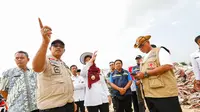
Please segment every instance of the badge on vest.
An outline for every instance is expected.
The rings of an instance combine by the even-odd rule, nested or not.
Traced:
[[[95,80],[95,76],[93,74],[91,77],[92,80]]]
[[[153,62],[149,62],[148,65],[148,69],[151,70],[155,68],[156,68],[156,66],[155,62],[151,61]]]
[[[49,58],[49,61],[52,66],[51,68],[53,76],[54,75],[61,75],[61,69],[59,63],[61,62],[54,60],[56,59],[53,59]]]
[[[59,74],[61,73],[60,67],[59,66],[55,66],[53,67],[54,73]]]
[[[49,60],[50,64],[53,65],[59,65],[59,62],[55,60]]]

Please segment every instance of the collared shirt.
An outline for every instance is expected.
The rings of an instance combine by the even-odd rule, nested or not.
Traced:
[[[87,63],[83,68],[81,71],[81,77],[82,75],[84,79],[86,84],[86,93],[84,103],[85,106],[95,106],[100,105],[104,103],[108,103],[108,95],[110,95],[109,91],[104,78],[101,74],[100,76],[100,80],[92,84],[92,86],[89,90],[88,85],[88,71],[91,65],[92,65],[91,63]]]
[[[42,110],[59,107],[66,105],[67,103],[71,103],[74,101],[73,96],[74,91],[73,84],[71,78],[72,73],[71,72],[69,69],[69,67],[62,61],[57,59],[51,55],[48,55],[46,59],[46,63],[45,70],[37,75],[37,87],[38,85],[37,92],[37,105],[40,110]]]
[[[6,71],[2,73],[2,77],[3,76],[1,81],[0,88],[1,91],[6,91],[8,92],[8,96],[7,101],[9,109],[9,112],[29,112],[37,109],[36,106],[36,74],[33,70],[29,69],[26,69],[28,70],[24,72],[23,70],[17,67],[18,68],[13,68]]]
[[[77,76],[72,75],[71,78],[73,82],[74,88],[74,96],[73,97],[75,102],[82,101],[84,100],[85,94],[85,82],[82,76],[76,75]]]
[[[110,82],[116,85],[116,86],[124,88],[128,83],[130,81],[132,81],[132,79],[129,72],[126,70],[122,69],[122,71],[120,72],[116,70],[112,73],[112,76],[110,78]],[[127,89],[127,90],[125,94],[126,95],[130,94],[131,90],[131,88]],[[114,89],[115,93],[113,93],[117,96],[120,95],[119,91],[115,90]]]
[[[200,52],[198,49],[197,51],[191,54],[191,61],[193,70],[195,77],[196,80],[200,80]]]
[[[121,77],[123,73],[127,75],[128,78],[128,81],[132,81],[132,79],[129,72],[123,69],[122,69],[123,72],[119,72],[116,70],[114,71],[114,75],[112,74],[112,76],[110,77],[110,81],[111,83],[114,83],[114,81],[113,81],[113,77]],[[126,71],[125,73],[124,73],[124,71]],[[115,75],[115,76],[114,76]]]

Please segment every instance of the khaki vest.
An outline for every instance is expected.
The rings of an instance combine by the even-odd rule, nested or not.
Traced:
[[[73,101],[73,89],[74,91],[73,84],[71,78],[71,72],[70,72],[68,67],[65,64],[65,63],[59,60],[52,56],[48,56],[46,60],[46,66],[45,70],[41,73],[37,75],[37,87],[38,85],[37,92],[37,104],[38,108],[42,110],[47,109],[64,106],[65,104],[74,102]]]
[[[150,76],[147,78],[142,79],[143,86],[145,97],[158,98],[169,97],[178,96],[178,91],[177,87],[176,78],[175,78],[173,70],[171,70],[161,74],[156,75],[158,76]],[[148,70],[151,70],[155,68],[160,66],[159,57],[159,52],[160,48],[153,48],[150,52],[150,53],[146,61],[144,59],[144,61],[141,65],[141,71],[144,72]]]

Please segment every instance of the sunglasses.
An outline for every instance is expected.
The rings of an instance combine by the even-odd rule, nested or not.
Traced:
[[[64,45],[60,44],[54,44],[51,46],[57,47],[64,48]]]

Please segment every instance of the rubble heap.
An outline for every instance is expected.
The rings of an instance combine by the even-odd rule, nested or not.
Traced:
[[[175,65],[174,63],[174,70],[177,80],[178,89],[179,93],[179,98],[181,105],[189,105],[190,110],[191,109],[196,108],[200,108],[200,92],[195,92],[193,88],[194,83],[195,79],[194,72],[193,74],[192,67],[190,66],[184,66],[176,63]]]

